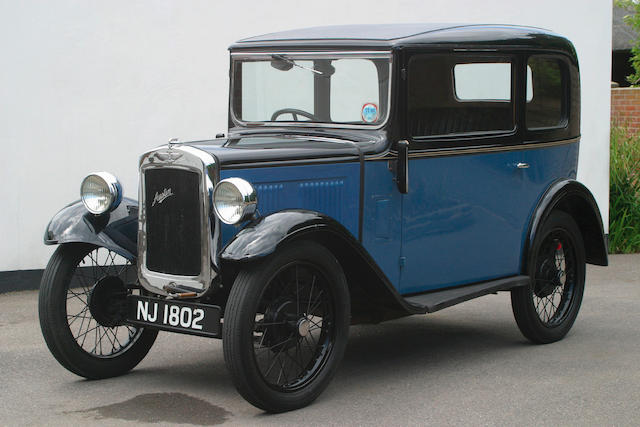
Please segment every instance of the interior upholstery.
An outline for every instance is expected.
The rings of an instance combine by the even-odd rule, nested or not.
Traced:
[[[508,130],[513,128],[511,103],[498,103],[494,106],[489,106],[485,102],[483,107],[479,106],[455,108],[430,108],[416,109],[409,112],[409,126],[412,136],[426,136],[454,134],[483,131]]]

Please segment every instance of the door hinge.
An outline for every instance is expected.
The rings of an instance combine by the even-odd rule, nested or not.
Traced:
[[[399,262],[400,268],[403,268],[406,264],[406,257],[402,256],[399,258]]]

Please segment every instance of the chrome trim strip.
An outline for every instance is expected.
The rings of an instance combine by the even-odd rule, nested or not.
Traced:
[[[409,158],[437,157],[446,156],[490,153],[508,151],[518,151],[523,150],[545,148],[575,143],[580,141],[580,137],[550,142],[532,143],[526,143],[515,145],[507,145],[480,147],[441,149],[428,149],[421,151],[417,151],[409,152]],[[365,161],[372,161],[396,159],[398,155],[394,150],[390,150],[383,153],[367,157],[365,157]]]
[[[138,277],[142,286],[152,293],[167,296],[172,294],[163,288],[167,285],[195,290],[198,297],[206,293],[209,289],[213,280],[218,273],[216,249],[219,238],[219,225],[213,213],[212,197],[214,185],[217,179],[216,163],[214,157],[204,151],[188,146],[172,143],[141,155],[140,160],[139,217],[138,242]],[[198,173],[201,179],[199,188],[201,212],[201,249],[201,269],[199,276],[185,276],[168,274],[152,271],[146,268],[146,228],[145,171],[154,168],[169,168],[187,170]],[[213,230],[211,225],[212,220],[214,225]]]
[[[392,52],[388,49],[383,50],[373,51],[311,51],[290,51],[292,50],[284,51],[263,50],[230,52],[232,57],[236,56],[241,57],[245,56],[248,57],[263,56],[268,59],[272,55],[296,55],[298,56],[311,55],[315,57],[319,55],[334,56],[356,56],[369,57],[373,56],[382,57],[392,57]]]
[[[288,51],[257,51],[255,52],[231,52],[232,59],[230,81],[229,111],[231,118],[235,125],[247,128],[276,127],[318,127],[325,128],[358,129],[378,130],[385,126],[389,120],[391,108],[392,83],[393,71],[393,56],[391,51],[344,51],[346,52],[319,51],[315,52],[311,51],[302,52]],[[286,55],[300,57],[304,58],[306,56],[316,58],[325,56],[330,57],[340,56],[356,58],[370,58],[372,57],[389,59],[389,67],[387,103],[387,109],[384,120],[377,125],[329,123],[309,122],[288,122],[284,121],[278,122],[243,121],[237,118],[233,109],[234,80],[233,75],[234,63],[236,59],[249,58],[254,59],[258,57],[270,58],[272,55]]]

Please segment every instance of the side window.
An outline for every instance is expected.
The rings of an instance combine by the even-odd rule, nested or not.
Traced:
[[[563,105],[566,84],[563,74],[563,63],[556,59],[532,56],[528,59],[527,76],[526,125],[528,129],[554,128],[565,125],[565,109]]]
[[[469,134],[503,132],[514,130],[514,121],[512,95],[512,62],[507,57],[482,58],[446,55],[417,55],[410,60],[408,70],[408,120],[409,130],[413,138],[462,135]]]
[[[510,101],[511,97],[511,63],[466,63],[454,65],[454,82],[456,95],[459,100],[474,101]]]

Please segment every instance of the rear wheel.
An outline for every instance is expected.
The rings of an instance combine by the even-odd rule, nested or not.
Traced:
[[[511,294],[513,312],[519,328],[528,339],[536,343],[549,343],[562,339],[571,328],[577,316],[583,296],[585,279],[585,255],[582,237],[579,229],[572,217],[560,210],[551,214],[537,235],[532,248],[529,263],[529,274],[531,281],[529,286],[514,289]]]
[[[124,285],[135,282],[135,267],[128,260],[105,248],[78,243],[59,245],[46,267],[40,287],[39,300],[40,326],[48,348],[61,365],[75,374],[91,379],[107,378],[123,374],[137,365],[146,355],[156,339],[157,331],[122,324],[125,310],[126,295],[133,292]]]
[[[344,275],[338,262],[326,248],[311,242],[296,242],[254,267],[240,272],[231,291],[224,316],[223,341],[225,361],[231,373],[236,387],[242,396],[255,406],[270,412],[282,412],[306,406],[318,397],[332,378],[343,356],[347,341],[350,315],[349,293]]]

